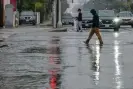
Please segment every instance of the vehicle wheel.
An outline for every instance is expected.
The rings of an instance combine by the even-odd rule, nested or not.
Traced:
[[[36,23],[34,22],[31,24],[36,25]]]
[[[74,26],[73,22],[72,25],[73,26]]]
[[[117,31],[119,31],[119,28],[114,28],[115,33]]]
[[[21,21],[19,24],[20,25],[22,25]]]
[[[133,25],[130,26],[133,28]]]
[[[114,31],[119,31],[120,27],[120,25],[117,25],[114,29]]]

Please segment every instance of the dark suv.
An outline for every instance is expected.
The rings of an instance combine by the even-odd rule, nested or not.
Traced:
[[[22,24],[31,24],[36,25],[36,16],[34,12],[32,11],[22,11],[20,15],[19,22],[20,26]]]

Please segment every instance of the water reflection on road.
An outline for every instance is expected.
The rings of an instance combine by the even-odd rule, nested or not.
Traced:
[[[114,56],[115,70],[115,77],[116,89],[120,89],[123,88],[123,83],[121,79],[123,78],[121,76],[122,72],[120,62],[120,54],[121,56],[120,49],[120,45],[119,47],[120,42],[116,39],[119,37],[119,33],[115,32],[117,33],[114,33],[115,40],[114,41]]]
[[[98,45],[98,41],[96,41],[96,45],[95,46],[91,46],[87,45],[87,49],[89,50],[90,58],[92,67],[91,68],[93,71],[93,76],[92,77],[94,81],[95,85],[98,85],[100,78],[100,57],[102,46]]]
[[[49,58],[48,56],[49,60],[49,65],[50,69],[49,67],[48,71],[50,75],[48,76],[50,76],[49,79],[49,87],[46,89],[60,89],[61,81],[61,63],[62,59],[60,57],[61,52],[60,54],[60,48],[59,44],[60,42],[60,38],[58,37],[53,37],[51,41],[50,40],[50,44],[52,44],[52,46],[49,46],[48,50]]]

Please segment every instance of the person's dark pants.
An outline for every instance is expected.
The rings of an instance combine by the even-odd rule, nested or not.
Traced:
[[[99,40],[100,44],[103,44],[102,38],[100,33],[99,28],[92,28],[88,38],[86,41],[86,43],[89,43],[90,40],[94,34],[95,33]]]

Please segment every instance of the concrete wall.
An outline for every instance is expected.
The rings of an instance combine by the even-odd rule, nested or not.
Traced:
[[[1,0],[1,1],[3,5],[3,14],[2,12],[3,18],[1,19],[0,20],[3,20],[3,26],[5,23],[5,6],[8,4],[12,4],[14,7],[14,11],[16,11],[16,0]]]

